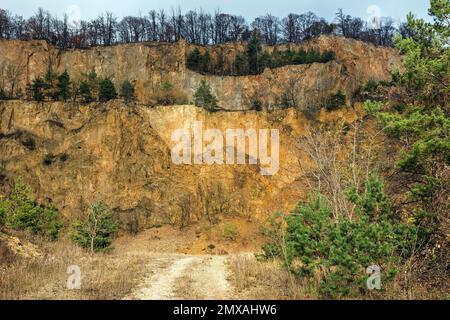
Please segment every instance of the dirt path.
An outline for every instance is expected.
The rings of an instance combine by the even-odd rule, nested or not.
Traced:
[[[214,256],[210,255],[198,256],[175,254],[168,254],[164,255],[155,255],[149,265],[149,274],[136,289],[127,299],[144,300],[188,300],[220,299],[218,300],[231,299],[233,296],[233,290],[228,280],[229,273],[227,265],[227,257],[223,256]]]

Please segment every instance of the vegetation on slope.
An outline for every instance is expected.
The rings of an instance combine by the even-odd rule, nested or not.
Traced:
[[[309,289],[319,297],[331,298],[362,297],[396,297],[387,290],[409,291],[404,296],[411,298],[417,285],[445,292],[448,278],[449,183],[450,179],[449,60],[449,22],[450,6],[447,0],[432,0],[430,13],[435,22],[427,22],[408,15],[407,35],[395,37],[395,44],[405,56],[404,70],[395,72],[389,86],[397,90],[395,97],[366,102],[364,106],[365,115],[351,123],[320,125],[301,141],[316,168],[306,180],[311,184],[311,197],[306,201],[302,201],[289,215],[277,214],[263,233],[270,239],[264,247],[264,258],[281,262],[285,268],[277,284],[296,284],[303,280],[301,290]],[[55,240],[63,227],[59,212],[53,208],[40,205],[31,197],[28,188],[18,181],[12,192],[6,197],[0,199],[0,226],[27,231]],[[110,79],[98,79],[94,71],[79,84],[73,84],[67,71],[57,75],[49,71],[44,78],[37,78],[30,88],[33,98],[38,101],[80,99],[89,102],[94,100],[107,101],[119,95]],[[175,200],[180,213],[170,218],[172,224],[184,228],[203,218],[208,220],[210,226],[219,224],[221,217],[240,210],[230,206],[238,202],[228,198],[223,186],[215,185],[207,189],[199,188],[196,195],[188,191]],[[108,248],[119,225],[105,205],[98,203],[92,206],[85,217],[74,224],[71,238],[77,244],[94,252]],[[246,56],[239,62],[246,66],[242,74],[257,74],[266,65],[263,61],[259,42],[255,35],[248,45]],[[217,110],[217,100],[207,82],[201,82],[195,96],[195,104],[212,111]],[[381,292],[369,292],[366,281],[370,277],[366,269],[374,264],[381,268],[383,285]],[[235,224],[223,223],[221,232],[223,239],[235,242],[241,234]],[[345,104],[347,99],[341,91],[330,97],[325,107],[334,110]],[[128,82],[122,84],[120,95],[127,101],[132,101],[135,93],[133,85]],[[170,104],[174,99],[171,85],[165,83],[160,99]],[[391,147],[395,150],[396,163],[392,166],[383,154]],[[284,53],[290,63],[307,53]],[[364,90],[376,93],[380,85],[369,82]],[[381,134],[385,140],[379,149],[372,144]],[[241,279],[241,285],[247,282],[252,270],[247,270],[247,277]],[[199,67],[207,60],[204,54],[198,61]],[[61,266],[50,263],[52,272]],[[7,282],[14,283],[14,279],[9,272]],[[257,268],[257,277],[265,273]],[[272,55],[267,61],[277,60]],[[348,153],[348,144],[354,149]],[[245,269],[237,262],[237,268]],[[319,53],[310,53],[318,58]],[[291,289],[299,291],[294,285]]]
[[[0,9],[0,39],[44,40],[63,49],[74,48],[84,48],[101,45],[108,46],[120,43],[127,43],[149,41],[169,42],[178,41],[183,38],[190,43],[202,45],[215,44],[220,44],[232,41],[247,41],[253,33],[258,33],[265,44],[272,45],[279,43],[296,43],[323,35],[334,34],[362,40],[379,45],[388,46],[392,45],[392,36],[397,31],[393,19],[386,17],[378,17],[373,21],[367,21],[344,13],[342,9],[337,10],[335,21],[330,23],[311,12],[301,13],[291,13],[282,19],[269,14],[258,17],[249,25],[244,17],[224,13],[217,9],[213,15],[202,10],[190,10],[184,14],[180,10],[172,10],[171,17],[163,10],[151,10],[148,14],[138,17],[128,16],[120,20],[112,12],[107,12],[90,21],[81,21],[77,25],[70,24],[67,18],[61,19],[52,15],[40,7],[37,12],[28,19],[12,14],[8,11]],[[407,34],[409,30],[403,23],[397,30],[403,34]]]
[[[7,226],[17,230],[26,230],[32,232],[33,234],[40,235],[51,240],[57,240],[60,232],[64,225],[61,215],[57,209],[51,206],[44,206],[37,203],[36,200],[31,197],[29,188],[23,183],[21,179],[17,179],[14,188],[8,197],[0,197],[0,228],[4,223]]]
[[[394,274],[403,269],[411,287],[416,282],[430,286],[445,287],[448,276],[448,248],[450,175],[449,62],[450,57],[449,36],[449,24],[450,2],[443,0],[432,0],[430,14],[435,22],[429,23],[408,15],[408,27],[411,32],[408,37],[398,36],[395,40],[396,45],[405,56],[405,72],[395,74],[395,85],[403,93],[396,97],[395,104],[367,101],[364,108],[369,120],[371,115],[377,116],[385,134],[401,143],[395,168],[384,168],[393,171],[388,182],[398,186],[390,198],[384,193],[383,183],[372,174],[363,185],[358,185],[358,155],[355,151],[360,148],[355,145],[352,159],[348,164],[352,179],[345,178],[332,166],[328,167],[323,161],[326,154],[311,152],[311,157],[320,170],[317,177],[324,179],[318,186],[318,192],[307,202],[302,203],[288,216],[276,215],[268,234],[272,240],[265,247],[265,258],[280,257],[288,270],[299,277],[318,281],[319,290],[323,296],[334,297],[357,296],[361,293],[368,293],[365,281],[368,277],[364,269],[374,264],[381,267],[384,282],[395,279]],[[416,270],[404,270],[404,266],[415,263]],[[375,161],[372,151],[368,158],[369,163]],[[317,141],[310,144],[311,147],[321,145],[317,136]],[[376,168],[368,166],[362,170],[367,172]],[[352,126],[356,135],[358,123]]]
[[[235,76],[254,75],[261,74],[267,68],[275,68],[290,65],[296,65],[318,63],[326,63],[335,60],[335,53],[331,50],[327,50],[321,53],[315,50],[301,50],[297,51],[289,49],[280,51],[275,47],[272,53],[262,50],[261,41],[257,34],[253,33],[246,46],[245,52],[237,53],[233,61],[228,61],[221,52],[216,60],[212,60],[210,50],[206,48],[203,54],[197,47],[187,55],[187,67],[192,70],[204,74],[211,74],[225,76]]]

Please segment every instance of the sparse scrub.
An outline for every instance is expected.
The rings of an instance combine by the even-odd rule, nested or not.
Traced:
[[[140,231],[142,231],[144,226],[142,224],[139,213],[135,212],[128,212],[125,214],[125,218],[121,219],[121,224],[123,229],[128,233],[133,235],[137,235]]]
[[[126,251],[115,254],[117,255],[105,254],[86,255],[86,252],[66,239],[63,239],[57,242],[45,243],[39,243],[39,247],[43,254],[36,258],[24,258],[16,256],[12,256],[7,267],[2,269],[2,275],[0,279],[0,300],[32,299],[79,300],[115,300],[124,298],[134,289],[146,271],[146,267],[150,258],[143,253],[131,254]],[[82,273],[81,290],[68,290],[66,286],[68,276],[65,270],[72,265],[78,265]],[[0,241],[0,253],[2,246]]]
[[[174,105],[182,105],[188,103],[188,99],[185,93],[175,88],[173,84],[169,81],[164,81],[157,89],[153,96],[154,104],[163,106]]]
[[[197,191],[197,198],[203,210],[203,216],[206,216],[210,224],[215,224],[219,222],[219,216],[228,215],[231,211],[231,205],[228,191],[225,189],[224,185],[220,182],[216,182],[211,185],[203,186],[205,185],[199,185]]]
[[[36,148],[36,142],[33,138],[29,137],[22,141],[22,145],[26,148],[31,151],[34,151]]]
[[[341,91],[338,91],[337,93],[330,96],[327,100],[325,104],[325,108],[329,111],[331,111],[339,109],[341,107],[346,105],[346,103],[347,99],[345,94]]]
[[[7,225],[12,228],[19,230],[28,230],[35,234],[41,235],[52,240],[56,240],[64,224],[57,209],[53,207],[47,207],[39,205],[30,195],[30,189],[23,183],[21,179],[17,179],[14,188],[9,196],[0,200],[0,211],[2,211]]]
[[[219,53],[219,57],[216,61],[211,58],[212,55],[207,48],[203,53],[197,48],[193,49],[188,55],[186,64],[189,69],[205,74],[227,75],[240,76],[261,74],[265,68],[276,68],[288,65],[296,65],[318,63],[326,63],[336,59],[335,53],[331,50],[325,50],[322,54],[318,51],[314,50],[310,50],[306,51],[302,49],[298,51],[288,49],[284,51],[280,51],[275,47],[272,53],[267,51],[263,51],[260,37],[257,32],[253,32],[246,46],[245,52],[238,52],[233,61],[224,61],[223,54]]]
[[[87,81],[82,81],[80,84],[79,88],[79,92],[83,102],[88,103],[92,101],[93,101],[92,89],[90,85]]]
[[[20,79],[26,69],[24,65],[16,65],[6,62],[8,61],[3,61],[0,65],[0,100],[7,99],[21,98],[21,94],[20,89],[17,88]]]
[[[322,296],[335,298],[340,297],[357,296],[366,289],[365,285],[367,277],[365,270],[369,265],[380,265],[384,275],[383,281],[387,283],[395,277],[399,264],[411,251],[415,242],[415,228],[398,220],[393,213],[390,202],[383,190],[384,184],[376,177],[372,175],[365,185],[365,189],[362,193],[354,189],[349,191],[348,196],[350,200],[355,206],[356,216],[352,219],[345,217],[334,219],[333,212],[326,202],[325,198],[319,194],[310,198],[309,202],[300,204],[291,214],[285,217],[286,228],[285,235],[277,241],[273,241],[264,246],[266,258],[279,257],[285,261],[289,270],[298,277],[309,279],[317,277],[320,269],[320,292]],[[280,233],[281,226],[277,229],[273,229],[276,235]]]
[[[230,222],[224,222],[222,226],[222,234],[223,238],[229,241],[235,241],[239,238],[240,234],[238,227],[234,224]]]
[[[112,81],[108,78],[104,78],[99,81],[99,101],[104,102],[105,102],[116,99],[117,97],[117,93],[114,85]]]
[[[121,97],[128,103],[135,100],[136,99],[135,94],[135,86],[129,81],[127,80],[123,82],[121,86]]]
[[[118,223],[113,218],[110,212],[104,204],[100,202],[97,202],[90,207],[86,219],[83,221],[78,221],[73,224],[73,231],[70,238],[77,244],[84,248],[89,248],[91,252],[105,250],[110,246],[112,241],[111,239],[118,229]]]
[[[192,217],[193,213],[195,210],[195,197],[190,193],[188,193],[183,195],[178,199],[177,204],[179,208],[180,212],[180,227],[183,228],[188,226],[191,222]]]
[[[204,108],[209,111],[214,112],[219,110],[218,102],[216,97],[212,92],[210,85],[204,80],[202,80],[199,85],[194,95],[194,103],[196,106]]]
[[[282,266],[278,261],[273,260],[260,262],[256,260],[254,256],[241,254],[231,257],[230,267],[233,275],[231,279],[232,283],[245,299],[256,300],[292,300],[316,298],[312,292],[313,290],[308,291],[307,283],[296,278],[286,270]]]

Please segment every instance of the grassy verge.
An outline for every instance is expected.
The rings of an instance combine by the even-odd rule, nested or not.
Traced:
[[[107,300],[120,299],[129,294],[143,276],[148,262],[148,257],[144,254],[120,252],[114,252],[110,254],[90,254],[74,245],[69,241],[64,239],[54,243],[46,243],[38,244],[41,252],[40,257],[30,258],[23,258],[16,255],[8,258],[8,262],[0,266],[0,300],[9,299],[56,299]],[[81,268],[81,290],[67,290],[67,283],[68,276],[67,268],[73,264]]]

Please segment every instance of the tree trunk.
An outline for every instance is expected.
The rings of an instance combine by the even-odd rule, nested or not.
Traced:
[[[92,254],[94,251],[94,237],[91,237],[91,243],[90,247]]]

